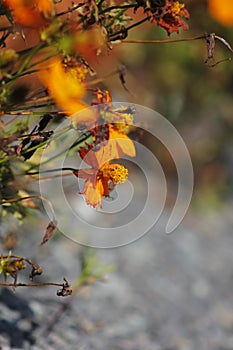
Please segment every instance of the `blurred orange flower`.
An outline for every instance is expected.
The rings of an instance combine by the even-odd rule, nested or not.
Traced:
[[[35,28],[39,28],[44,27],[47,23],[49,18],[51,18],[54,14],[54,5],[52,0],[3,0],[4,4],[11,10],[13,19],[16,24],[26,27]]]
[[[220,23],[225,26],[233,26],[233,0],[208,0],[209,10],[211,15],[214,19]]]
[[[88,122],[93,121],[96,117],[89,108],[87,111],[88,105],[81,101],[85,94],[85,88],[84,84],[80,78],[80,70],[76,71],[75,68],[66,70],[63,64],[60,59],[54,58],[50,63],[49,67],[41,67],[41,68],[38,74],[40,79],[44,84],[48,90],[49,93],[56,103],[67,115],[71,117],[72,121],[79,123],[84,123]],[[77,112],[84,111],[81,113]]]

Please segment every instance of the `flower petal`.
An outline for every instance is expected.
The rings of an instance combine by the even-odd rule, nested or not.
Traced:
[[[135,157],[136,155],[134,144],[132,141],[125,133],[121,132],[114,128],[114,126],[110,125],[109,128],[109,139],[111,140],[115,140],[115,141],[117,145],[120,149],[122,153],[126,154],[132,157]]]
[[[95,183],[94,183],[90,180],[86,180],[83,191],[82,190],[81,194],[85,194],[86,199],[86,203],[92,206],[97,209],[98,209],[99,203],[102,208],[102,198],[105,192],[105,189],[101,180],[99,180]]]

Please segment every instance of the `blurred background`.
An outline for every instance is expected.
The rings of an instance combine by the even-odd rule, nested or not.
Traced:
[[[66,301],[55,297],[54,288],[17,289],[16,294],[7,289],[0,289],[0,346],[3,350],[16,349],[121,350],[233,350],[233,257],[232,253],[233,241],[232,195],[233,183],[233,68],[232,61],[227,60],[212,67],[206,66],[207,51],[205,41],[198,40],[169,44],[129,44],[115,45],[101,66],[101,58],[96,68],[100,76],[115,70],[120,64],[127,67],[126,86],[129,92],[125,91],[117,77],[109,77],[101,87],[111,91],[114,101],[126,101],[149,107],[166,117],[176,128],[184,139],[192,159],[195,179],[193,196],[190,208],[183,222],[172,235],[163,235],[164,224],[169,214],[169,205],[174,202],[173,194],[168,193],[171,199],[161,221],[145,236],[132,244],[116,249],[96,249],[95,253],[102,263],[115,266],[115,271],[108,275],[106,282],[99,282],[75,295],[66,308]],[[18,254],[30,256],[46,269],[40,281],[59,280],[65,275],[74,285],[80,270],[80,246],[58,233],[46,246],[37,248],[48,220],[41,213],[37,218],[29,217],[21,228],[16,227],[13,221],[1,226],[2,237],[10,226],[13,233],[19,231],[21,236],[15,246]],[[197,36],[207,32],[214,32],[233,46],[233,22],[221,15],[221,8],[211,14],[206,0],[185,1],[191,15],[188,32],[182,31],[180,36],[173,34],[171,39]],[[166,31],[148,23],[129,32],[129,39],[168,39]],[[172,184],[176,182],[176,172],[174,164],[166,149],[158,143],[153,150],[163,167],[168,181]],[[223,43],[216,41],[215,62],[230,58],[232,54]],[[216,1],[228,8],[226,16],[233,15],[233,0]],[[151,140],[141,135],[143,144],[150,145]]]

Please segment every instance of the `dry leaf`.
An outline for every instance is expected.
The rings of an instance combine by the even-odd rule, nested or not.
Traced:
[[[53,235],[55,231],[57,228],[57,221],[55,219],[52,221],[50,221],[46,229],[45,236],[44,234],[43,239],[40,245],[42,245],[46,243]]]

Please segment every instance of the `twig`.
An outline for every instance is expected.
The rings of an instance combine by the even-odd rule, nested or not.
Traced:
[[[0,205],[3,205],[9,203],[13,203],[25,200],[32,199],[40,199],[41,201],[45,201],[48,205],[51,211],[52,216],[52,220],[56,221],[55,216],[54,210],[52,205],[50,201],[46,198],[42,196],[38,195],[31,195],[33,196],[29,196],[18,198],[14,198],[0,201]]]
[[[30,283],[14,283],[0,282],[0,286],[17,287],[31,287],[46,286],[50,286],[48,285],[62,287],[63,285],[63,283],[47,282]]]
[[[120,35],[121,34],[127,33],[130,29],[132,29],[149,20],[150,18],[149,16],[145,18],[121,30],[111,34],[109,34],[109,41],[111,42],[115,40],[118,40],[118,38],[113,38]]]
[[[121,43],[125,43],[129,44],[131,43],[135,44],[139,43],[148,44],[154,44],[159,43],[157,44],[166,43],[174,43],[179,42],[192,41],[196,40],[205,39],[206,37],[206,35],[200,35],[202,36],[198,36],[190,38],[175,39],[157,40],[120,40]]]
[[[77,171],[77,169],[69,167],[63,167],[65,168],[60,168],[50,169],[42,171],[27,172],[26,175],[34,175],[42,173],[46,173],[60,171],[73,171],[71,172]]]
[[[101,11],[99,11],[99,15],[103,15],[104,13],[109,12],[113,10],[121,10],[133,8],[138,4],[136,3],[132,4],[129,4],[117,6],[118,5],[111,6]]]

